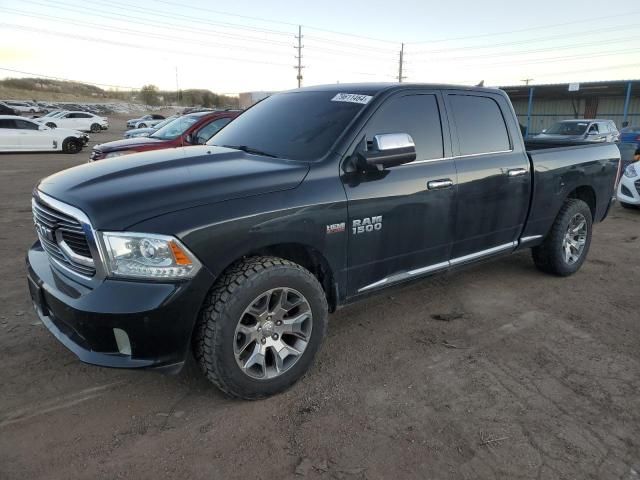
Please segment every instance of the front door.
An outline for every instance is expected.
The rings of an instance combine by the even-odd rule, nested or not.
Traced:
[[[354,145],[347,156],[346,162],[378,134],[393,133],[409,133],[415,142],[417,157],[414,162],[378,171],[358,171],[341,174],[348,200],[348,224],[346,228],[348,236],[348,295],[352,296],[372,291],[378,288],[446,268],[451,248],[456,190],[456,177],[447,122],[441,120],[444,107],[439,92],[425,91],[418,93],[400,93],[386,100],[374,113],[358,136]]]
[[[7,119],[0,119],[0,150],[5,151],[13,151],[22,149],[19,132],[15,124],[15,120],[11,118]]]
[[[452,248],[452,264],[482,256],[510,250],[521,233],[526,217],[530,200],[531,175],[528,157],[518,134],[518,126],[508,102],[500,95],[478,92],[451,92],[446,95],[448,110],[455,133],[452,137],[454,141],[455,161],[458,178],[458,193],[456,203],[455,241]]]

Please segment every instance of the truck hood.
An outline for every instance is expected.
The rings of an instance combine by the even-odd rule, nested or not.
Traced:
[[[153,145],[167,141],[148,137],[135,137],[131,138],[125,139],[108,142],[101,144],[95,146],[94,149],[99,150],[106,153],[109,152],[121,150],[125,150],[130,148],[137,147],[145,145]]]
[[[37,187],[39,191],[82,210],[91,220],[94,228],[104,230],[123,230],[132,225],[156,216],[197,206],[209,205],[228,200],[292,189],[300,184],[309,170],[308,163],[248,154],[237,150],[211,146],[194,146],[183,148],[145,152],[79,166],[55,174],[42,180]]]

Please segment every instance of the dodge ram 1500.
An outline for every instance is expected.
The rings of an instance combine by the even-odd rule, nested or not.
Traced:
[[[38,239],[28,253],[28,283],[37,312],[50,331],[84,362],[111,367],[151,367],[172,371],[180,369],[191,350],[206,376],[230,396],[251,399],[274,394],[290,386],[308,370],[326,333],[329,311],[394,285],[524,249],[531,249],[536,267],[561,277],[575,273],[585,261],[592,236],[592,224],[606,218],[620,171],[620,154],[615,144],[558,145],[549,140],[525,144],[508,97],[501,90],[440,85],[373,84],[337,85],[307,88],[276,94],[255,105],[214,136],[206,145],[141,153],[71,168],[42,180],[34,190],[32,205]]]

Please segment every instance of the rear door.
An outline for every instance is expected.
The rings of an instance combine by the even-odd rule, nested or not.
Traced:
[[[373,114],[357,137],[355,144],[348,153],[346,162],[376,135],[388,133],[409,133],[416,144],[417,159],[413,162],[379,171],[342,172],[342,179],[348,200],[348,223],[344,228],[348,236],[348,295],[352,296],[447,267],[452,242],[456,176],[447,121],[443,121],[444,106],[441,94],[436,91],[400,92],[386,100]]]
[[[455,164],[458,176],[458,191],[456,203],[455,237],[451,256],[452,265],[513,248],[523,227],[529,206],[531,175],[529,163],[510,104],[502,95],[482,92],[449,91],[446,95],[448,111],[455,133],[453,137],[455,156]]]

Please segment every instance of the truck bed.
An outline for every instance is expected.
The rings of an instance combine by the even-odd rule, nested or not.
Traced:
[[[544,140],[526,140],[525,145],[531,164],[533,182],[531,204],[529,217],[522,237],[536,237],[547,233],[567,195],[573,192],[577,197],[585,200],[591,205],[594,222],[599,222],[606,217],[614,192],[615,184],[619,170],[620,152],[615,143],[563,142]]]

